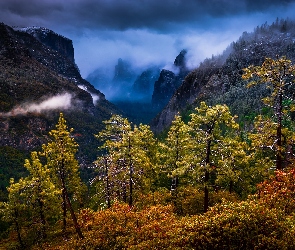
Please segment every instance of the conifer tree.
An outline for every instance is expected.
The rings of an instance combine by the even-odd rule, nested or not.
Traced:
[[[47,165],[51,172],[55,185],[61,190],[62,196],[63,222],[63,229],[66,230],[66,215],[67,209],[69,210],[74,226],[79,238],[83,239],[84,238],[77,220],[73,205],[73,200],[79,200],[82,191],[84,187],[79,175],[79,165],[77,160],[75,157],[77,151],[78,145],[75,141],[71,134],[73,130],[69,130],[64,117],[61,112],[59,119],[55,129],[51,130],[49,134],[52,139],[47,145],[43,145],[43,154],[46,158],[47,162]]]
[[[250,87],[259,84],[266,84],[271,92],[270,96],[263,98],[263,102],[268,106],[269,106],[273,109],[275,118],[276,118],[275,125],[276,131],[274,136],[274,140],[273,147],[276,157],[276,169],[280,170],[284,168],[285,155],[288,153],[285,149],[289,146],[284,145],[283,138],[284,138],[283,131],[283,117],[287,112],[288,108],[294,109],[294,105],[284,105],[284,100],[286,100],[292,104],[293,104],[294,88],[294,84],[295,66],[290,63],[292,62],[284,57],[275,60],[270,58],[266,58],[262,66],[254,66],[252,65],[245,69],[244,70],[243,79],[247,80],[251,79],[252,81],[247,85]],[[266,133],[265,136],[269,136]]]
[[[56,188],[51,179],[49,169],[41,163],[37,152],[31,152],[31,159],[26,159],[24,166],[28,171],[29,173],[28,177],[22,178],[16,183],[12,178],[8,190],[9,194],[7,203],[4,203],[3,212],[6,216],[6,221],[12,222],[13,226],[17,233],[19,244],[24,246],[24,240],[29,233],[36,238],[30,240],[39,242],[45,239],[47,235],[47,230],[49,225],[48,221],[55,217],[58,217],[59,212],[58,205],[58,201],[59,190]],[[22,231],[24,231],[24,236],[20,236]]]
[[[225,186],[227,187],[229,192],[232,193],[234,190],[234,185],[238,186],[238,188],[242,189],[246,189],[249,184],[247,180],[249,177],[249,161],[251,156],[247,154],[248,146],[246,142],[242,141],[240,137],[236,135],[231,136],[227,135],[222,141],[219,141],[220,145],[218,152],[219,155],[218,160],[218,173],[216,181],[217,184],[224,187]]]
[[[170,190],[177,195],[177,189],[179,185],[179,178],[189,169],[191,160],[190,136],[189,134],[190,130],[189,126],[186,125],[182,120],[180,115],[176,115],[168,132],[168,135],[164,143],[161,144],[162,149],[161,152],[161,157],[163,160],[163,168],[162,170],[166,172],[171,179],[171,186]]]
[[[105,155],[99,158],[97,162],[104,163],[97,166],[101,169],[106,167],[104,159],[107,157],[109,165],[105,174],[105,179],[108,183],[106,191],[109,192],[112,188],[112,193],[125,202],[128,200],[129,205],[133,206],[134,192],[136,190],[143,190],[150,187],[151,183],[148,176],[152,171],[151,157],[155,142],[152,132],[147,125],[141,125],[132,127],[128,120],[118,115],[113,115],[110,120],[104,122],[106,126],[105,130],[101,131],[96,137],[105,143],[101,148],[104,151]]]
[[[10,186],[7,188],[8,192],[8,201],[0,204],[2,220],[11,223],[11,228],[16,231],[17,235],[17,239],[20,247],[20,249],[25,249],[26,245],[24,239],[25,238],[24,233],[25,229],[28,228],[28,222],[27,218],[29,217],[28,212],[24,198],[20,195],[24,187],[23,179],[20,179],[19,182],[15,182],[13,178],[10,181]]]
[[[31,159],[26,159],[24,164],[25,168],[29,171],[29,176],[24,179],[24,189],[22,194],[26,199],[27,206],[30,206],[31,216],[33,221],[39,221],[37,230],[40,235],[41,239],[46,237],[46,231],[48,220],[54,217],[58,217],[60,210],[58,206],[59,198],[60,192],[54,184],[51,178],[49,169],[48,169],[47,165],[43,165],[40,160],[37,152],[31,152]]]
[[[222,142],[224,138],[222,129],[227,128],[238,129],[238,125],[235,121],[235,117],[232,116],[229,109],[226,105],[218,105],[211,107],[206,105],[205,102],[201,102],[200,107],[196,109],[197,113],[191,114],[191,120],[188,125],[192,128],[192,137],[194,145],[194,152],[193,163],[196,167],[198,177],[203,180],[204,184],[204,212],[208,211],[209,201],[209,189],[208,189],[210,178],[210,172],[213,173],[218,166],[218,161],[220,156],[219,151],[222,146]]]

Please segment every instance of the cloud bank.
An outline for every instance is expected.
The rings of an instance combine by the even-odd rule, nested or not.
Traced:
[[[54,0],[0,0],[0,20],[8,25],[23,26],[44,26],[73,40],[75,51],[75,60],[84,78],[98,67],[113,68],[119,57],[129,61],[135,66],[148,65],[153,63],[162,64],[173,63],[174,59],[182,49],[187,49],[191,67],[195,67],[203,60],[213,54],[220,54],[233,41],[234,41],[245,31],[251,32],[256,26],[267,22],[271,23],[277,18],[293,18],[295,11],[295,0],[184,0],[70,0],[66,1]]]
[[[73,96],[69,93],[66,93],[58,95],[49,98],[39,103],[28,103],[20,105],[14,108],[9,112],[5,113],[0,113],[0,117],[8,117],[20,115],[26,115],[29,113],[41,113],[52,110],[57,110],[57,109],[61,110],[65,110],[71,108],[72,104],[72,100]]]

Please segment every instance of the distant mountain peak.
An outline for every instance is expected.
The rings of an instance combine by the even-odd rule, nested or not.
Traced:
[[[160,109],[165,107],[172,96],[179,86],[181,85],[182,81],[189,71],[187,68],[186,63],[186,58],[187,50],[183,49],[177,56],[174,61],[173,67],[175,68],[174,72],[170,71],[172,70],[162,69],[162,70],[159,76],[159,77],[155,83],[152,98],[152,102],[155,108]]]

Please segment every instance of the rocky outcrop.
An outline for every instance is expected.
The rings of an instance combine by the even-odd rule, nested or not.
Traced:
[[[137,78],[134,83],[132,87],[132,96],[133,94],[135,100],[141,100],[150,103],[154,88],[154,85],[160,75],[160,69],[156,67],[152,67],[142,72]]]
[[[186,66],[186,61],[185,56],[187,52],[186,50],[182,50],[179,55],[175,58],[174,65],[175,73],[169,70],[164,69],[162,70],[158,79],[155,83],[152,98],[152,102],[153,106],[157,109],[161,109],[165,107],[174,93],[181,84],[184,78],[189,71],[188,70]]]
[[[134,79],[136,78],[136,74],[132,69],[131,65],[126,61],[125,61],[120,58],[119,57],[117,65],[115,66],[115,70],[114,75],[113,82],[126,83],[133,83]]]
[[[25,32],[32,35],[39,41],[48,47],[58,52],[58,53],[63,55],[74,63],[74,50],[72,40],[69,39],[54,32],[53,31],[46,28],[40,27],[32,27],[20,28],[16,27],[13,29],[20,31]]]
[[[181,75],[186,72],[188,71],[186,63],[186,57],[185,57],[187,53],[187,50],[182,50],[178,56],[176,58],[174,62],[174,65],[178,68],[180,72],[178,73]]]
[[[161,108],[166,105],[169,100],[174,92],[177,88],[179,84],[178,83],[177,85],[178,81],[176,81],[176,75],[171,71],[163,69],[160,74],[160,75],[158,79],[154,84],[154,89],[152,97],[152,102],[154,107]]]

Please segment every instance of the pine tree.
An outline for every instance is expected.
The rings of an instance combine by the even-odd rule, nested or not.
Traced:
[[[110,196],[110,188],[113,195],[127,203],[128,199],[129,206],[133,206],[134,194],[135,189],[142,190],[150,188],[151,184],[150,180],[148,177],[152,171],[151,157],[155,142],[151,131],[147,125],[141,125],[132,127],[128,120],[118,115],[113,115],[110,120],[104,122],[106,126],[105,130],[101,131],[96,137],[105,143],[101,148],[104,152],[104,156],[98,158],[98,170],[105,169],[105,178],[107,189],[105,189],[108,194],[107,196]],[[104,159],[108,159],[107,163]]]
[[[74,226],[79,238],[83,239],[84,238],[77,220],[73,205],[72,200],[79,200],[82,191],[84,187],[79,175],[79,165],[75,155],[77,151],[78,145],[74,139],[71,135],[72,129],[68,130],[65,118],[64,118],[62,113],[61,113],[57,124],[55,129],[51,130],[49,134],[52,139],[47,145],[43,145],[43,154],[46,158],[47,162],[47,165],[51,172],[55,185],[61,190],[62,196],[63,222],[63,229],[66,230],[66,215],[67,209],[69,209]]]
[[[246,182],[249,175],[249,167],[250,155],[247,154],[248,149],[248,145],[244,140],[243,142],[239,136],[231,136],[227,135],[229,136],[224,137],[222,141],[219,142],[220,146],[218,150],[219,157],[218,158],[218,173],[216,183],[217,184],[223,187],[226,186],[231,194],[234,190],[234,185],[241,189],[246,189],[250,183]]]
[[[220,157],[219,151],[222,146],[222,142],[224,141],[223,130],[227,128],[238,129],[238,125],[235,121],[235,117],[231,115],[229,108],[225,105],[218,105],[211,107],[206,105],[205,102],[201,102],[200,107],[196,109],[197,113],[191,114],[191,120],[188,125],[192,128],[192,140],[194,144],[194,148],[193,165],[195,165],[197,173],[200,179],[203,179],[204,185],[204,212],[208,211],[209,201],[209,189],[208,189],[210,178],[210,174],[217,170],[216,169],[218,165],[218,161]]]
[[[191,165],[190,164],[191,160],[190,135],[189,136],[190,129],[188,125],[183,122],[180,115],[176,115],[168,132],[168,135],[164,143],[160,144],[161,148],[161,157],[163,162],[162,171],[167,173],[167,174],[171,179],[171,185],[170,189],[175,198],[177,197],[177,191],[179,184],[181,176],[182,176],[187,172]]]
[[[17,237],[20,249],[25,249],[26,245],[24,240],[25,236],[24,235],[26,230],[24,229],[28,228],[28,222],[27,218],[29,217],[28,211],[25,200],[21,195],[21,193],[25,186],[22,178],[16,183],[13,178],[10,181],[10,186],[7,188],[8,192],[8,202],[4,202],[0,204],[1,210],[0,209],[2,220],[11,223],[11,228],[17,233]]]
[[[51,178],[49,169],[48,169],[47,165],[43,165],[40,160],[37,152],[31,152],[31,159],[26,159],[24,164],[25,168],[29,171],[29,176],[24,179],[25,188],[22,194],[26,199],[27,206],[30,206],[30,211],[33,211],[31,216],[33,221],[38,222],[38,226],[37,231],[41,238],[46,238],[46,230],[48,221],[55,217],[58,217],[59,211],[58,203],[59,199],[60,192],[54,184]]]
[[[8,198],[8,202],[4,204],[2,212],[6,215],[6,221],[12,222],[13,226],[17,233],[19,244],[23,247],[27,235],[33,235],[34,239],[30,240],[39,242],[45,239],[47,235],[47,230],[49,225],[48,221],[52,221],[52,218],[58,217],[59,211],[58,206],[57,208],[58,200],[59,190],[56,188],[51,179],[49,170],[46,165],[43,165],[40,160],[37,152],[31,152],[31,159],[26,159],[24,166],[28,171],[29,173],[28,177],[22,178],[16,183],[12,178],[8,190],[9,194]],[[22,237],[22,231],[24,232]]]
[[[266,105],[272,107],[276,121],[275,125],[276,131],[273,147],[276,157],[276,169],[280,170],[284,168],[284,159],[287,152],[284,148],[288,148],[288,145],[284,145],[283,140],[284,136],[282,131],[283,127],[282,120],[283,122],[283,117],[287,112],[287,108],[294,109],[293,100],[292,98],[294,94],[294,82],[295,66],[290,63],[292,62],[284,57],[275,60],[270,58],[266,58],[262,66],[250,66],[244,70],[243,79],[247,80],[251,79],[252,81],[247,85],[250,87],[259,84],[266,84],[271,91],[270,96],[264,98],[263,101]],[[284,100],[288,100],[292,105],[284,105]]]

